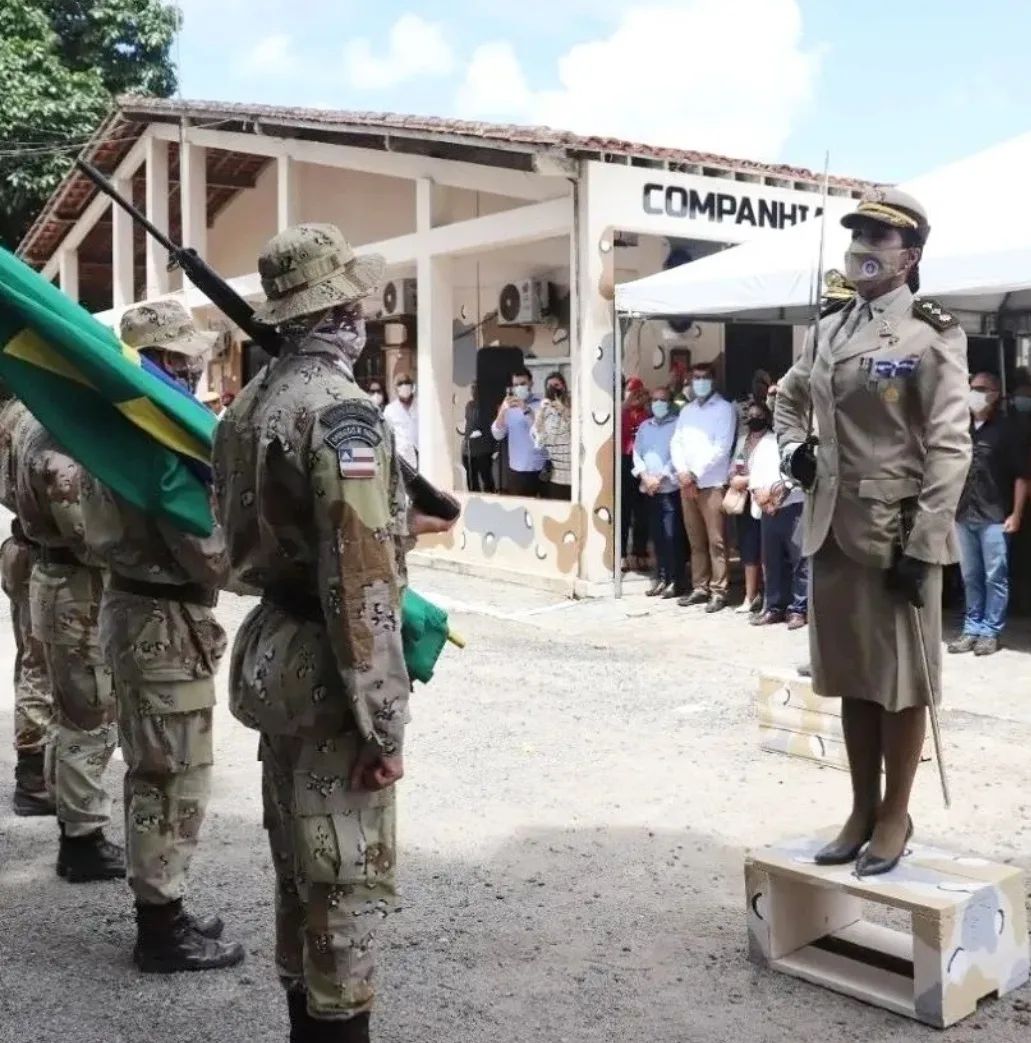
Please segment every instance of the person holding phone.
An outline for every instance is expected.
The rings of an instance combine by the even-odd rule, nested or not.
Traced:
[[[492,436],[499,442],[507,442],[509,476],[507,492],[517,496],[538,498],[542,493],[541,471],[547,461],[547,453],[534,444],[532,426],[543,401],[532,392],[533,376],[524,366],[514,372],[511,379],[511,393],[503,400],[491,429]]]

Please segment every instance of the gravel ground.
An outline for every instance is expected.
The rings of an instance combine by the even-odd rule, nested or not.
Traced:
[[[758,751],[752,704],[759,665],[791,666],[805,657],[805,635],[748,628],[729,612],[715,618],[645,601],[634,584],[623,602],[567,603],[538,592],[420,569],[415,584],[450,608],[470,647],[447,651],[434,684],[416,692],[402,793],[399,913],[383,929],[381,988],[373,1032],[379,1041],[482,1043],[522,1039],[553,1043],[724,1041],[793,1043],[804,1038],[879,1041],[936,1039],[934,1031],[825,991],[756,969],[746,959],[741,867],[745,848],[832,823],[847,807],[847,775]],[[261,826],[255,738],[218,707],[215,790],[191,882],[191,902],[200,911],[219,911],[249,952],[244,966],[227,972],[163,978],[139,976],[129,962],[134,929],[125,885],[68,886],[55,877],[55,821],[11,815],[11,690],[7,682],[0,695],[0,908],[0,1041],[126,1043],[213,1040],[253,1043],[287,1039],[284,1003],[272,970],[271,867]],[[1031,729],[1027,653],[1008,650],[988,662],[949,661],[945,720],[956,803],[951,813],[942,811],[932,769],[922,769],[913,809],[920,839],[1029,866],[1031,853],[1023,788]],[[1030,990],[991,1003],[949,1034],[955,1042],[1024,1040],[1028,1034]],[[14,648],[0,607],[0,677],[9,677]],[[227,596],[219,611],[233,630],[249,605]],[[119,792],[120,761],[114,761],[108,781]]]

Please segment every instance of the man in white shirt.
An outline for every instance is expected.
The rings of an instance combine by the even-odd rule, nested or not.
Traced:
[[[414,467],[418,468],[418,409],[413,381],[409,374],[399,374],[395,381],[395,398],[383,410],[384,419],[389,423],[394,433],[396,449],[400,456]]]
[[[692,401],[681,411],[671,445],[672,462],[680,484],[685,527],[690,545],[692,592],[677,603],[683,606],[706,604],[706,612],[715,613],[727,606],[728,574],[725,541],[725,517],[722,507],[730,460],[737,432],[737,414],[734,406],[716,391],[713,366],[708,363],[694,365],[692,372]]]

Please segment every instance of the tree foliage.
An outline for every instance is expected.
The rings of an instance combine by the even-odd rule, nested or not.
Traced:
[[[103,119],[116,94],[131,93],[167,96],[175,91],[176,77],[170,53],[179,21],[177,8],[160,0],[0,0],[0,242],[12,250],[69,168],[77,149],[59,147],[85,142]]]

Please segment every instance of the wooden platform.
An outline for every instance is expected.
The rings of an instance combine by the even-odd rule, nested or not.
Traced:
[[[854,875],[853,866],[821,867],[814,864],[813,855],[835,832],[827,832],[754,852],[746,858],[745,873],[750,958],[771,968],[942,1029],[975,1012],[978,1002],[989,995],[1000,996],[1028,983],[1029,956],[1023,873],[1020,869],[915,844],[892,874],[862,880]],[[900,931],[863,919],[864,903],[890,907],[908,914],[911,932]]]
[[[841,770],[848,771],[848,760],[843,738],[840,700],[819,696],[813,692],[811,680],[793,672],[765,671],[760,674],[756,705],[761,750],[805,759]],[[931,759],[931,745],[929,737],[922,756],[924,762]]]

